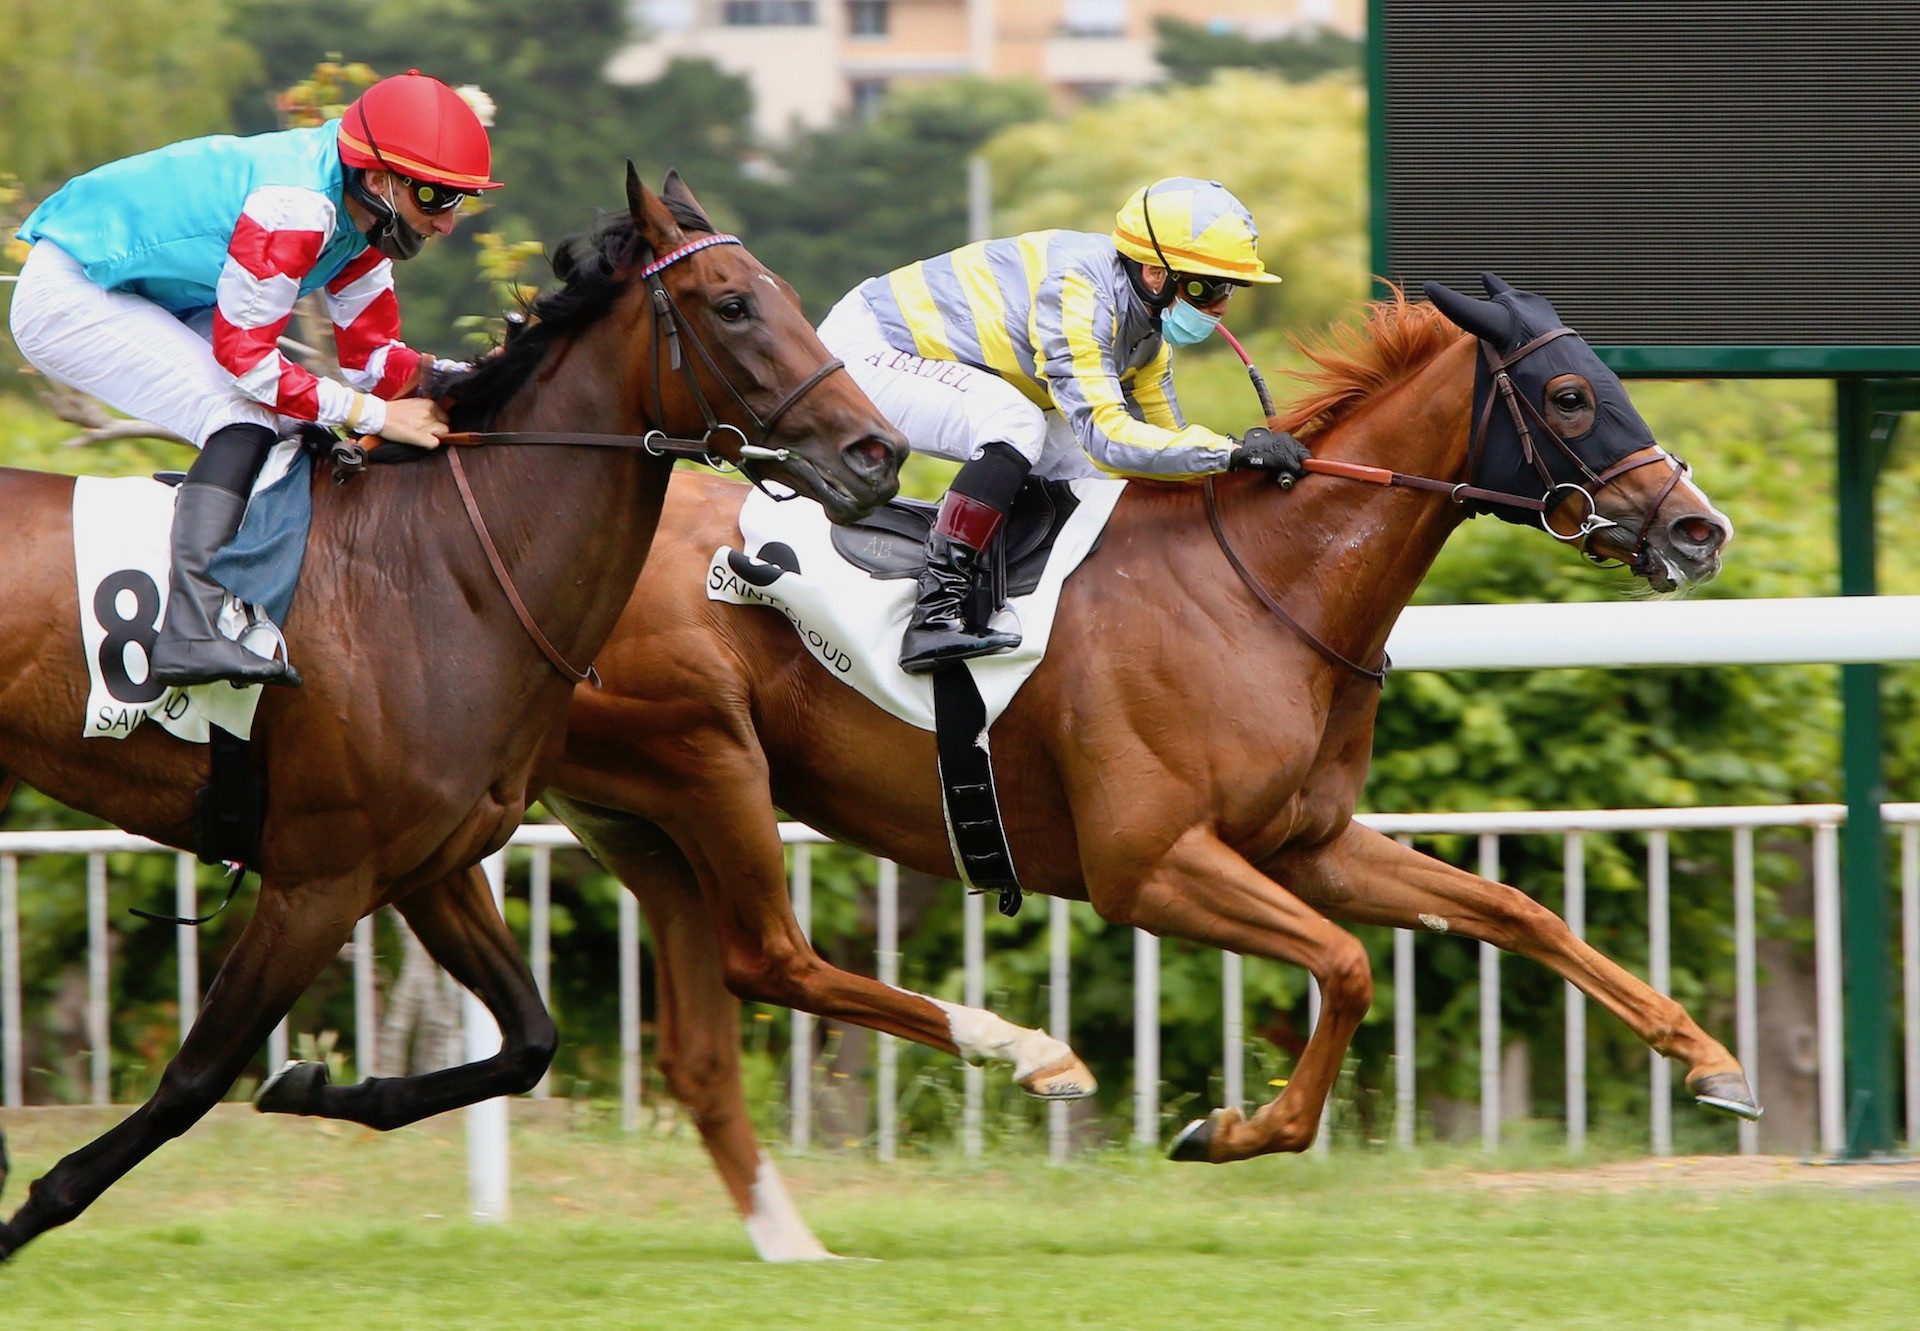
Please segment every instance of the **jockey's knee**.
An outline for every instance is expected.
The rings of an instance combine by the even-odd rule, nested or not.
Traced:
[[[193,482],[213,485],[236,494],[247,495],[276,441],[275,431],[270,427],[255,423],[234,423],[220,426],[208,436],[187,476]]]

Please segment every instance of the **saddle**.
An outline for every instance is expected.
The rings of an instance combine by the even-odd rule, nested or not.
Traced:
[[[1037,588],[1056,539],[1080,501],[1066,481],[1029,481],[1023,486],[1004,525],[984,554],[982,584],[975,589],[977,603],[969,609],[977,622],[984,622],[1008,597],[1028,595]],[[836,551],[846,560],[878,580],[916,579],[925,567],[925,549],[939,506],[933,502],[897,498],[856,523],[831,528],[830,536]]]

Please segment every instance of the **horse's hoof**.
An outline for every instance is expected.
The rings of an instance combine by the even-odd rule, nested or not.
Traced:
[[[1213,1116],[1193,1120],[1178,1133],[1168,1150],[1168,1159],[1176,1161],[1206,1163],[1211,1163],[1210,1149],[1215,1133],[1215,1120]]]
[[[1758,1120],[1764,1112],[1757,1100],[1744,1074],[1740,1072],[1715,1073],[1704,1077],[1690,1087],[1697,1103],[1704,1107],[1725,1112],[1748,1121]]]
[[[1021,1089],[1031,1096],[1045,1100],[1074,1100],[1092,1095],[1098,1087],[1091,1070],[1076,1056],[1069,1054],[1064,1058],[1018,1080]]]
[[[263,1083],[254,1097],[254,1105],[257,1111],[264,1113],[304,1114],[308,1112],[313,1097],[330,1083],[330,1076],[325,1063],[290,1061]]]

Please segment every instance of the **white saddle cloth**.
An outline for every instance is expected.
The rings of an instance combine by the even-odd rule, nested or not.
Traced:
[[[213,724],[248,739],[262,685],[238,688],[224,682],[172,689],[150,681],[149,661],[168,600],[171,564],[170,536],[176,488],[147,478],[108,479],[85,477],[76,480],[72,510],[79,615],[90,682],[83,734],[88,737],[123,739],[149,718],[182,740],[206,744]],[[230,596],[220,618],[220,631],[264,657],[275,655],[280,636],[262,612]],[[283,443],[272,452],[254,487],[256,493],[283,475],[298,445]]]
[[[776,608],[787,616],[813,656],[835,677],[899,719],[924,730],[934,730],[931,680],[904,672],[897,666],[901,640],[917,592],[914,579],[880,580],[845,560],[832,545],[829,522],[818,505],[808,502],[776,503],[756,490],[740,511],[743,551],[721,546],[710,561],[706,592],[713,601]],[[1014,598],[995,616],[994,626],[1020,632],[1023,642],[1015,650],[966,662],[986,706],[989,725],[1002,713],[1046,652],[1062,585],[1093,548],[1126,484],[1098,477],[1070,482],[1079,502],[1061,529],[1036,590]]]

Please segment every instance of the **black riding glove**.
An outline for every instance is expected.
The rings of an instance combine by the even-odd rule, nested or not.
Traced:
[[[1273,472],[1286,485],[1304,474],[1304,465],[1311,455],[1303,444],[1287,433],[1273,431],[1263,427],[1253,427],[1241,436],[1230,454],[1229,470],[1255,469]]]

